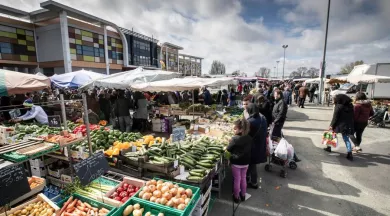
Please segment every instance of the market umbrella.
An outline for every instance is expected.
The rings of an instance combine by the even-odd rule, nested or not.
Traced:
[[[85,84],[91,81],[105,76],[106,75],[90,71],[82,70],[78,70],[80,71],[76,71],[68,73],[60,74],[58,75],[56,74],[51,77],[50,78],[53,84],[59,87],[66,88],[76,88]]]
[[[34,75],[42,76],[46,77],[47,76],[40,72],[39,72]]]
[[[95,87],[111,88],[118,89],[126,89],[137,83],[143,83],[161,80],[166,80],[174,78],[180,76],[180,74],[175,72],[170,72],[159,70],[145,70],[141,67],[136,68],[136,69],[119,73],[114,74],[98,79],[92,81],[85,85],[80,88],[85,89],[91,89]]]
[[[6,96],[14,94],[23,94],[28,92],[37,91],[47,88],[50,88],[50,80],[49,78],[37,75],[23,73],[1,69],[0,70],[0,96]]]
[[[347,81],[354,84],[365,83],[390,83],[390,77],[388,76],[384,76],[367,74],[364,74],[360,75],[355,75],[349,76],[347,77]]]
[[[207,78],[189,77],[184,78],[177,78],[169,80],[165,80],[153,82],[136,84],[132,86],[132,90],[143,91],[157,92],[164,91],[166,92],[171,91],[180,91],[191,90],[207,86],[209,87],[229,85],[238,83],[238,81],[231,77],[215,78]]]

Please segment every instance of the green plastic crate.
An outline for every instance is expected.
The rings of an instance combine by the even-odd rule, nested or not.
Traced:
[[[72,194],[73,198],[76,199],[83,201],[81,202],[86,202],[92,206],[99,209],[104,207],[105,208],[111,211],[105,215],[110,216],[114,214],[114,213],[117,209],[114,207],[110,205],[91,199],[87,197],[82,196],[78,194]],[[58,207],[62,208],[63,204],[69,199],[69,196],[67,197],[61,201],[57,203]]]
[[[104,185],[113,186],[115,187],[116,186],[120,183],[119,182],[113,181],[107,178],[101,177],[98,178],[93,181],[94,182],[100,183],[99,182]]]
[[[117,211],[113,213],[113,216],[122,216],[124,210],[127,206],[137,204],[137,203],[140,204],[141,208],[144,208],[143,216],[148,212],[149,212],[153,215],[157,216],[159,213],[163,213],[164,215],[165,216],[181,216],[184,214],[174,211],[171,209],[161,208],[155,205],[152,205],[150,204],[151,202],[133,197],[134,198],[129,199],[126,203],[116,210]],[[134,215],[132,214],[130,214],[130,216]]]
[[[193,193],[193,195],[191,198],[190,202],[183,211],[159,204],[138,198],[139,197],[139,193],[142,191],[143,187],[134,195],[134,199],[137,200],[142,200],[150,205],[157,207],[155,208],[166,209],[180,213],[180,215],[187,216],[190,214],[195,207],[200,197],[200,188],[189,185],[184,184],[175,182],[174,181],[170,181],[163,179],[158,178],[154,178],[156,181],[161,180],[162,180],[165,182],[172,182],[173,184],[177,184],[181,187],[185,189],[191,189]]]

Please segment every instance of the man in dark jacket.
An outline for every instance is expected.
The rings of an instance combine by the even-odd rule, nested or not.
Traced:
[[[308,88],[304,86],[303,86],[299,88],[299,102],[298,106],[302,108],[304,108],[304,104],[307,96],[309,92]]]
[[[280,90],[276,90],[274,93],[274,96],[276,104],[275,105],[272,112],[273,122],[273,124],[272,137],[276,137],[281,138],[282,136],[282,129],[285,122],[288,108],[287,105],[283,99],[283,95],[281,91]]]
[[[316,84],[311,84],[309,91],[310,94],[309,95],[310,100],[309,101],[310,103],[314,103],[314,98],[316,90]]]
[[[259,95],[256,100],[257,102],[256,104],[259,110],[260,114],[261,114],[266,118],[267,124],[267,128],[272,122],[272,107],[270,102],[268,101],[264,95]]]
[[[210,93],[208,89],[206,88],[208,87],[204,87],[203,92],[204,104],[207,105],[212,105],[212,98]]]
[[[119,123],[120,129],[122,132],[130,132],[132,125],[130,114],[129,110],[131,109],[131,104],[130,100],[124,97],[124,91],[122,90],[120,90],[118,94],[118,98],[115,103],[114,108],[115,114],[118,119]]]

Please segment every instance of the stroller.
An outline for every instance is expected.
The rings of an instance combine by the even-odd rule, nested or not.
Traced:
[[[390,123],[390,117],[388,111],[388,105],[382,105],[384,106],[374,108],[374,115],[369,119],[369,123],[370,125],[374,125],[380,127],[385,127],[386,123]]]
[[[265,169],[268,173],[272,171],[272,163],[274,164],[282,167],[282,169],[280,172],[280,177],[285,178],[287,177],[287,173],[286,168],[287,167],[294,170],[298,167],[296,162],[293,159],[294,152],[291,153],[293,154],[289,156],[287,160],[284,160],[276,156],[274,152],[279,143],[280,139],[281,138],[273,139],[267,138],[267,150],[268,164],[265,165]]]

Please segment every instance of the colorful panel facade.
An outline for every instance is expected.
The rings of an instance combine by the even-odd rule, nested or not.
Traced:
[[[180,58],[179,61],[179,72],[181,73],[185,76],[200,76],[201,74],[201,63],[199,59]]]
[[[69,41],[71,57],[72,60],[92,62],[103,63],[105,62],[104,47],[104,37],[103,35],[80,29],[68,26],[69,36]]]
[[[22,29],[4,25],[0,25],[0,60],[22,61],[27,62],[36,62],[36,56],[35,41],[34,32],[30,30]]]
[[[107,37],[108,54],[109,60],[111,64],[123,64],[123,48],[122,41],[119,39],[111,37]]]

